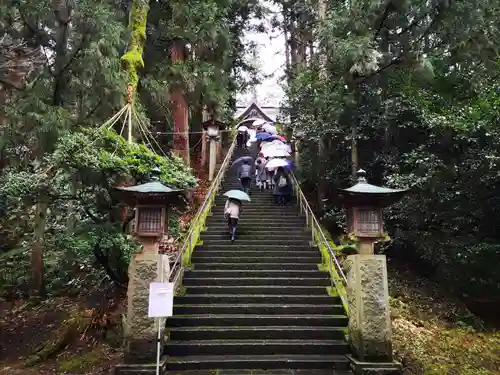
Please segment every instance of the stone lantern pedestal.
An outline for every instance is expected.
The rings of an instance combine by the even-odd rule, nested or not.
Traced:
[[[396,375],[402,373],[402,366],[393,360],[392,345],[392,333],[390,313],[387,271],[387,264],[385,255],[374,255],[374,242],[383,236],[382,208],[391,204],[400,199],[406,191],[379,187],[366,183],[365,172],[361,170],[358,173],[358,183],[349,189],[341,190],[344,205],[347,209],[348,231],[356,236],[358,240],[358,254],[348,256],[346,261],[347,275],[348,317],[349,344],[352,354],[348,356],[354,375]]]
[[[159,254],[159,242],[167,232],[168,228],[167,201],[180,190],[172,189],[160,183],[157,179],[148,183],[135,186],[117,188],[117,192],[125,202],[135,207],[136,214],[135,216],[134,235],[142,246],[142,252],[132,255],[128,270],[129,280],[127,294],[127,311],[125,331],[125,338],[124,365],[117,366],[115,374],[155,374],[158,337],[158,330],[163,331],[163,324],[156,319],[148,318],[150,282],[164,282],[168,281],[170,271],[168,255]],[[160,338],[164,335],[160,333]]]

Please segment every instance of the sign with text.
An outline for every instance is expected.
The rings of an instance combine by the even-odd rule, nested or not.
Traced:
[[[173,307],[174,287],[174,283],[152,282],[150,285],[149,302],[148,317],[153,318],[159,318],[168,317],[173,315]]]

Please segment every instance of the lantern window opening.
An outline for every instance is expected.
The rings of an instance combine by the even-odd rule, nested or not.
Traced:
[[[150,234],[154,235],[163,233],[163,207],[140,207],[138,214],[137,233],[140,235],[145,235]]]
[[[356,222],[357,220],[356,231],[361,234],[381,233],[381,215],[379,210],[366,208],[364,209],[356,209]]]

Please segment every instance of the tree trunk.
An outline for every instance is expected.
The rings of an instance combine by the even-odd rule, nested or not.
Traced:
[[[73,12],[73,8],[69,6],[67,2],[60,0],[52,0],[52,6],[57,26],[56,34],[55,77],[53,96],[53,106],[62,107],[66,84],[65,69],[67,62],[67,56],[68,42],[70,37],[71,23]],[[31,262],[31,294],[43,296],[45,292],[44,283],[44,236],[48,206],[48,202],[44,197],[36,204],[35,213],[35,227],[32,245]],[[43,157],[43,147],[39,147],[40,156]]]
[[[53,106],[63,106],[63,98],[67,81],[65,72],[65,68],[67,63],[67,53],[69,37],[70,37],[71,23],[73,13],[73,9],[67,6],[67,2],[60,0],[53,0],[52,4],[57,26],[56,35],[56,43],[55,50],[56,54],[55,59],[55,81],[53,97]]]
[[[285,74],[288,82],[290,79],[290,74],[291,70],[290,61],[290,38],[289,34],[290,24],[289,11],[288,7],[284,2],[283,7],[283,30],[285,42],[285,68],[286,66]]]
[[[326,173],[327,163],[319,163],[320,172],[317,191],[318,207],[320,211],[324,209],[324,204],[326,196],[327,196],[328,184],[326,180]],[[327,160],[326,146],[327,140],[324,135],[320,135],[318,143],[318,160],[320,161]],[[318,19],[321,25],[324,23],[326,16],[327,0],[318,0]],[[324,52],[320,52],[320,73],[322,77],[325,81],[327,77],[326,64],[326,55]]]
[[[298,38],[297,53],[297,58],[298,70],[301,70],[305,68],[307,60],[307,48],[308,44],[307,40],[306,19],[306,15],[305,10],[302,10],[298,17],[298,30],[297,34]]]
[[[188,106],[183,88],[178,86],[172,89],[171,98],[173,110],[174,133],[173,138],[174,144],[173,151],[178,155],[184,159],[186,165],[190,166],[189,143],[189,119]],[[183,62],[185,58],[183,50],[185,49],[182,41],[174,41],[171,50],[172,64]]]
[[[36,203],[35,216],[35,224],[31,256],[31,294],[41,296],[45,295],[44,276],[44,236],[48,206],[48,204],[44,201]]]
[[[7,164],[7,161],[4,155],[6,144],[5,140],[1,139],[4,133],[7,125],[5,114],[5,106],[7,103],[7,88],[0,84],[0,176],[2,175],[3,171]]]

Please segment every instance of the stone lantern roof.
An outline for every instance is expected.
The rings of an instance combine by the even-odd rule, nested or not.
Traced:
[[[159,176],[160,172],[159,168],[154,168],[151,173],[151,181],[146,183],[130,186],[124,186],[115,188],[120,194],[124,201],[135,204],[145,200],[151,200],[155,201],[162,200],[174,194],[182,192],[184,190],[169,187],[163,184],[159,180]]]
[[[366,177],[366,171],[360,169],[356,174],[358,178],[357,183],[351,187],[346,189],[338,189],[342,197],[345,204],[350,206],[361,205],[365,205],[388,206],[396,202],[401,199],[408,189],[394,189],[373,185],[368,183]]]

